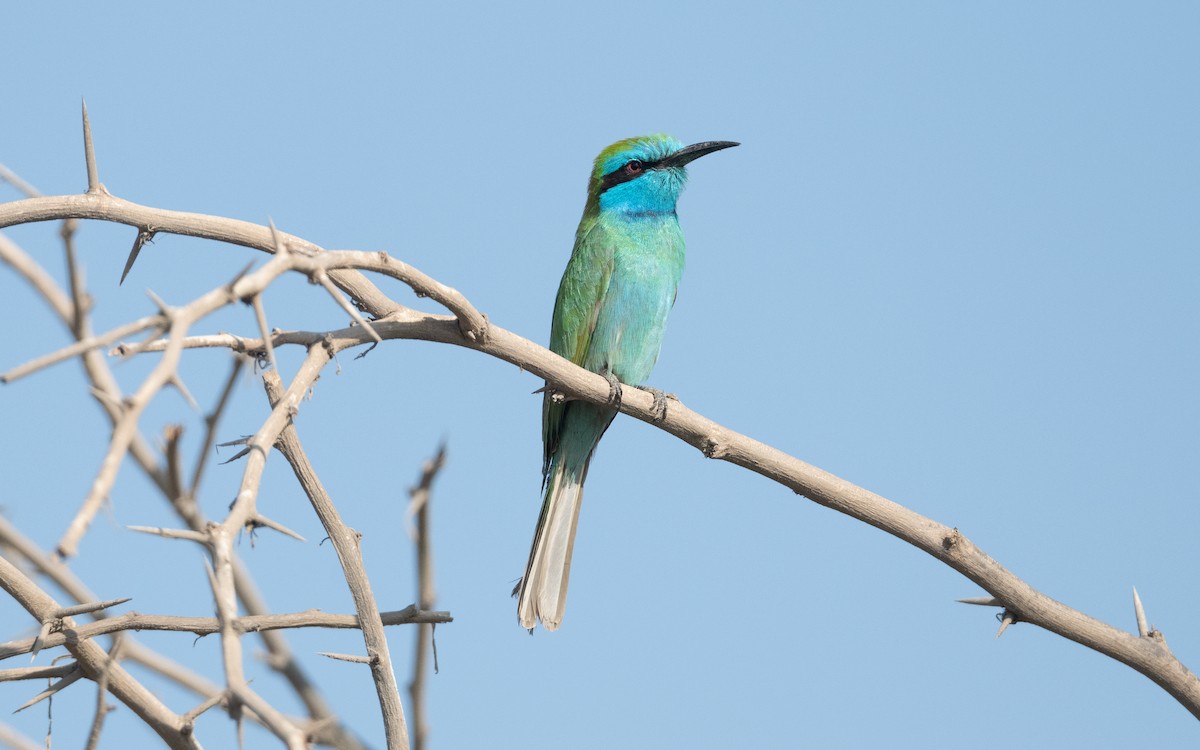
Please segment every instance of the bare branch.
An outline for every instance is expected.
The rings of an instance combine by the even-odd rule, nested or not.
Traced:
[[[444,442],[439,447],[435,456],[423,464],[421,476],[417,485],[409,490],[410,500],[407,514],[411,519],[415,514],[416,522],[411,531],[416,543],[418,587],[418,604],[423,609],[430,609],[434,606],[436,598],[430,525],[430,500],[433,481],[446,461],[446,446]],[[415,750],[422,750],[427,745],[428,727],[425,706],[425,686],[428,670],[428,656],[427,643],[433,643],[434,624],[423,624],[418,627],[416,635],[413,674],[409,687],[413,720],[413,746]]]
[[[43,746],[36,744],[31,740],[4,723],[0,723],[0,744],[5,745],[15,750],[44,750]]]
[[[305,455],[293,426],[289,423],[278,435],[276,446],[285,457],[310,500],[336,551],[356,607],[374,682],[383,717],[388,747],[398,750],[408,750],[409,739],[387,641],[359,548],[359,536],[343,522],[336,508]],[[265,372],[263,380],[274,415],[294,392],[296,381],[285,394],[276,371]],[[312,347],[310,357],[314,351],[325,351],[320,347]]]
[[[49,578],[77,601],[94,601],[98,598],[81,583],[65,565],[44,552],[17,531],[7,520],[0,516],[0,542],[27,560],[43,575]],[[135,625],[131,627],[120,627],[110,632],[126,632],[122,640],[125,645],[122,651],[128,661],[134,662],[202,696],[222,695],[222,690],[199,675],[158,653],[135,642],[126,631],[139,629]],[[31,651],[32,642],[28,640],[23,642],[0,644],[0,659]],[[306,703],[316,703],[320,709],[319,695],[314,698],[315,690],[301,680],[291,680]],[[89,631],[90,624],[71,630],[71,638],[87,639],[110,634],[104,629]],[[331,738],[337,747],[358,748],[359,744],[343,732],[339,734],[336,727]],[[396,613],[385,613],[385,623],[399,624],[400,616],[410,613],[410,608]],[[58,638],[66,642],[67,633],[47,635],[50,646],[61,645]],[[326,721],[332,717],[318,710],[314,712],[314,721]],[[104,618],[107,614],[103,609],[91,613],[93,617]],[[277,634],[273,630],[261,633],[265,641]],[[246,608],[254,612],[254,599]],[[257,715],[251,712],[250,718],[259,723]],[[285,669],[285,676],[296,669]],[[278,649],[272,648],[272,654],[278,654]]]
[[[235,705],[244,704],[260,716],[267,728],[284,742],[290,750],[304,750],[306,746],[305,732],[250,688],[243,671],[241,634],[234,624],[237,619],[237,598],[233,570],[232,536],[224,525],[214,524],[210,529],[210,548],[213,564],[210,573],[221,641],[222,660],[227,688],[236,699]]]
[[[71,218],[115,221],[135,228],[153,226],[158,232],[201,237],[273,253],[274,243],[269,228],[248,222],[207,215],[163,210],[138,205],[107,194],[88,194],[74,196],[40,197],[0,204],[0,228],[25,223]],[[330,277],[376,318],[404,309],[388,298],[363,275],[355,271],[335,271]],[[321,247],[300,238],[280,232],[281,241],[294,251],[315,254],[321,251]]]
[[[111,665],[109,691],[132,710],[173,749],[198,748],[192,737],[182,734],[179,718],[160,702],[156,696],[131,677],[120,665]],[[60,606],[5,558],[0,556],[0,586],[39,621],[46,621]],[[93,641],[88,640],[76,643],[68,642],[64,644],[80,665],[81,674],[97,677],[107,664],[107,654]],[[63,618],[63,629],[76,627],[71,618]]]
[[[77,663],[71,662],[66,664],[43,667],[31,667],[0,670],[0,682],[63,677],[78,669]]]
[[[29,198],[38,197],[42,195],[35,187],[26,182],[4,164],[0,164],[0,180],[8,183]]]
[[[700,450],[706,457],[724,460],[757,472],[814,501],[872,525],[919,548],[977,583],[1003,605],[1011,620],[1035,624],[1117,659],[1151,678],[1200,718],[1200,683],[1166,648],[1160,634],[1142,639],[1098,621],[1041,594],[984,553],[964,535],[835,476],[717,424],[677,403],[661,421],[652,396],[629,388],[620,410],[673,434]],[[467,347],[513,363],[545,379],[556,391],[594,403],[605,404],[610,390],[604,378],[577,367],[522,338],[490,325],[462,296],[385,255],[347,251],[318,254],[316,246],[285,236],[282,240],[291,251],[306,247],[311,253],[292,252],[284,269],[309,274],[322,270],[377,319],[371,325],[381,338],[419,338]],[[35,198],[0,205],[0,225],[65,218],[97,218],[139,226],[167,226],[159,231],[202,236],[270,251],[262,227],[224,219],[145,208],[107,195],[90,193],[82,196]],[[240,525],[255,516],[254,504],[265,452],[284,431],[303,394],[335,351],[369,342],[370,336],[358,326],[322,335],[327,346],[311,345],[304,365],[250,444],[252,451],[233,510],[224,523]],[[423,314],[401,308],[378,292],[362,275],[350,268],[386,274],[406,282],[419,294],[428,293],[453,312],[453,317]],[[236,289],[241,296],[260,292],[275,276],[260,271],[237,280],[219,305]],[[176,355],[183,347],[183,333],[173,330],[163,347]],[[197,299],[188,316],[197,321],[208,303]],[[120,391],[98,388],[118,404]],[[281,340],[278,334],[264,334],[273,346]],[[110,416],[118,423],[124,416],[110,411]],[[80,298],[74,307],[85,308]]]
[[[211,413],[205,417],[205,437],[198,454],[189,487],[189,494],[191,498],[195,498],[208,458],[216,441],[216,429],[221,417],[230,401],[233,391],[245,362],[245,358],[240,356],[234,356],[230,373],[216,405]]]
[[[100,674],[96,680],[97,690],[97,703],[85,750],[95,750],[99,743],[106,716],[111,709],[106,699],[110,667],[118,662],[125,640],[118,637],[110,650],[108,656],[108,666]]]
[[[116,340],[162,325],[162,316],[154,315],[118,327],[102,335],[90,337],[16,367],[0,376],[0,383],[10,383],[44,368],[91,350],[107,346]]]

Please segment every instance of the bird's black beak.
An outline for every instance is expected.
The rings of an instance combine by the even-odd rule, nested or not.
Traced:
[[[721,150],[740,145],[736,142],[724,141],[709,141],[686,146],[661,160],[658,166],[671,168],[676,167],[682,167],[703,156]]]

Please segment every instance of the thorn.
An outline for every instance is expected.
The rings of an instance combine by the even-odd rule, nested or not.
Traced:
[[[305,538],[296,532],[283,525],[260,514],[258,514],[246,524],[253,530],[258,527],[264,527],[272,529],[280,533],[302,542],[306,542]]]
[[[82,677],[83,673],[81,669],[76,669],[69,674],[16,709],[14,713],[19,712],[62,690]]]
[[[439,673],[439,669],[436,636],[436,623],[431,623],[430,633],[431,635],[431,647],[433,659],[434,671],[435,675]]]
[[[1133,598],[1135,611],[1135,615],[1139,637],[1147,637],[1150,633],[1147,620],[1141,600],[1136,588],[1137,587],[1133,587]]]
[[[318,652],[320,655],[331,659],[345,661],[353,663],[370,664],[372,660],[370,657],[357,655],[343,654],[328,652]]]
[[[220,465],[225,465],[234,462],[250,453],[252,449],[250,447],[246,447],[227,460],[220,463]]]
[[[228,692],[221,692],[212,696],[182,716],[182,722],[186,725],[193,725],[196,719],[210,709],[225,702],[228,696]]]
[[[85,158],[88,182],[87,194],[108,193],[99,180],[89,116],[85,98],[82,102],[82,118],[84,137]]]
[[[103,390],[92,386],[89,391],[93,397],[112,408],[116,414],[121,415],[125,410],[125,406],[124,402]]]
[[[203,562],[207,578],[211,589],[215,597],[219,597],[220,588],[216,576],[216,572],[207,558],[203,558],[202,562]]]
[[[161,527],[154,527],[134,525],[130,525],[125,527],[131,531],[159,536],[166,538],[190,540],[200,543],[207,543],[209,537],[205,534],[188,529],[172,529]]]
[[[160,313],[163,315],[165,319],[170,320],[171,316],[171,311],[169,306],[151,289],[147,289],[146,294],[159,309]]]
[[[170,377],[168,382],[177,389],[192,409],[197,413],[201,412],[201,407],[185,385],[181,377],[176,373]]]
[[[975,598],[958,599],[957,601],[961,603],[983,606],[1003,606],[1003,603],[999,600],[993,597],[973,597]]]
[[[255,265],[255,261],[252,260],[237,273],[228,285],[230,292],[236,284],[245,276],[246,276]]]
[[[288,248],[283,242],[279,232],[271,217],[268,217],[269,228],[272,236],[272,242],[274,246],[276,255],[282,255],[288,253]]]
[[[268,326],[266,317],[260,294],[256,294],[251,301],[267,355],[267,358],[272,368],[279,373],[278,365],[275,356],[272,338],[272,333]]]
[[[342,295],[323,270],[319,270],[312,275],[315,279],[344,311],[348,314],[355,323],[366,330],[376,344],[382,343],[382,339],[374,328]],[[358,357],[365,356],[365,353]]]
[[[132,268],[137,258],[145,244],[152,242],[155,232],[147,228],[140,228],[128,257],[118,285],[122,285]]]
[[[35,660],[37,655],[43,647],[45,640],[50,634],[54,619],[43,622],[32,646],[31,653],[31,662]]]
[[[1018,621],[1015,615],[1014,615],[1006,609],[997,616],[1001,623],[995,637],[997,640],[1008,627]]]
[[[59,608],[52,616],[56,619],[94,612],[113,607],[131,601],[130,597],[81,604],[70,607]]]

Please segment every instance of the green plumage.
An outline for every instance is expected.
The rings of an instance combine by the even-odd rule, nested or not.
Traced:
[[[736,144],[720,142],[685,147],[667,135],[622,140],[603,151],[596,160],[584,213],[577,231],[574,248],[560,284],[551,325],[551,350],[576,364],[626,384],[639,386],[647,379],[656,361],[684,265],[684,242],[674,207],[687,178],[683,166],[701,155]],[[557,401],[549,390],[543,403],[544,499],[526,572],[519,587],[518,613],[522,627],[533,628],[539,619],[552,631],[561,623],[583,485],[594,449],[615,415],[615,410],[579,401]]]

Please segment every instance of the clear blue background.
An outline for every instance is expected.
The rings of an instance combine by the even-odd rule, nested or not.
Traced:
[[[1194,3],[612,3],[454,3],[195,6],[150,3],[6,8],[0,160],[49,194],[79,192],[86,186],[77,108],[88,97],[103,180],[116,195],[155,206],[267,221],[330,248],[384,249],[463,292],[497,324],[543,344],[594,154],[616,138],[663,130],[684,140],[737,139],[744,146],[697,161],[680,208],[690,260],[653,383],[707,415],[957,528],[1039,590],[1119,627],[1133,630],[1132,585],[1182,661],[1200,667],[1197,478],[1200,191],[1200,13]],[[456,620],[437,630],[441,671],[429,684],[433,747],[924,747],[950,739],[980,748],[1178,746],[1198,740],[1195,719],[1150,681],[1119,664],[1025,624],[994,640],[993,611],[954,603],[980,590],[913,548],[625,417],[608,432],[588,480],[566,621],[558,633],[520,631],[509,591],[523,569],[539,502],[540,382],[512,366],[454,347],[391,341],[360,361],[345,353],[300,410],[296,428],[349,523],[364,532],[363,551],[382,607],[397,610],[415,599],[413,551],[404,531],[405,491],[443,436],[451,453],[433,502],[439,602]],[[2,512],[51,549],[88,490],[107,441],[107,427],[73,363],[0,389]],[[122,611],[207,615],[213,610],[197,548],[123,531],[125,524],[177,525],[162,499],[129,463],[73,567],[104,597],[134,596]],[[242,249],[160,235],[121,288],[116,285],[134,230],[88,223],[78,235],[101,331],[152,311],[144,288],[181,305],[263,256]],[[353,611],[334,556],[288,469],[274,457],[259,507],[309,538],[306,545],[268,533],[239,546],[275,610]],[[360,651],[353,633],[305,631],[293,639],[307,669],[349,723],[376,746],[383,737],[366,669],[317,657],[315,651]],[[0,269],[4,369],[66,344],[66,334],[10,272]],[[323,292],[292,278],[265,297],[271,326],[326,330],[347,321]],[[95,690],[82,682],[55,699],[55,746],[82,747]],[[138,636],[219,680],[218,641],[180,633]],[[260,385],[247,374],[220,431],[225,440],[255,431],[267,412]],[[230,357],[209,351],[188,354],[184,379],[206,409],[213,405]],[[202,434],[196,415],[170,391],[141,420],[148,434],[184,421],[190,457]],[[13,229],[8,235],[62,278],[55,225]],[[223,515],[242,468],[214,466],[200,498],[210,516]],[[154,743],[124,707],[109,718],[108,747]],[[196,332],[256,330],[248,307],[210,318]],[[30,634],[33,622],[10,602],[0,604],[0,638]],[[250,661],[255,690],[298,712],[266,666]],[[215,711],[199,724],[206,747],[232,745],[230,724]],[[413,630],[390,630],[398,676],[408,681]],[[4,719],[36,739],[46,730],[44,706]],[[126,390],[135,388],[154,360],[115,365]],[[41,686],[4,683],[0,705],[15,708]],[[196,701],[146,676],[175,711]],[[391,281],[382,283],[400,302],[437,310]],[[270,736],[250,728],[249,746],[273,746]],[[299,359],[293,350],[280,355],[286,377]]]

